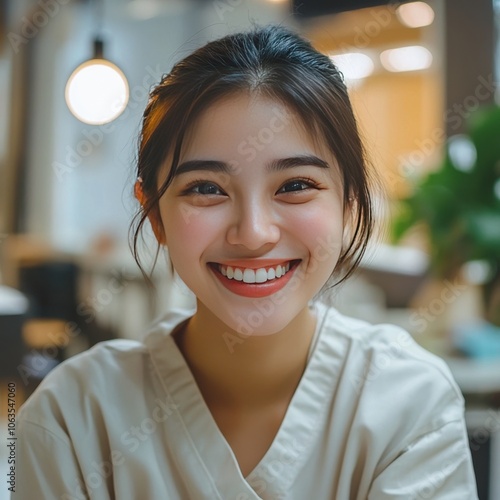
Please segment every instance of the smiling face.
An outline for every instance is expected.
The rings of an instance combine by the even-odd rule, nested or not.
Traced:
[[[342,247],[344,211],[342,182],[333,155],[323,146],[314,142],[302,125],[284,105],[268,98],[241,93],[217,102],[202,113],[185,139],[176,175],[160,201],[160,212],[165,239],[173,265],[181,278],[197,297],[199,304],[234,331],[249,335],[265,335],[279,332],[308,307],[308,303],[329,278],[337,263]],[[158,180],[160,186],[166,175],[165,170]]]

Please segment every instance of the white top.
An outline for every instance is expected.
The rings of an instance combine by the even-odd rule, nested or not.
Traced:
[[[50,373],[18,413],[16,499],[122,499],[214,500],[295,499],[334,500],[432,499],[475,500],[477,495],[464,421],[463,399],[444,362],[419,347],[405,331],[390,325],[373,326],[344,316],[335,310],[316,303],[318,318],[316,335],[308,364],[276,437],[260,463],[246,478],[242,475],[233,452],[215,422],[182,355],[170,334],[187,313],[173,312],[141,342],[126,340],[104,341],[86,352],[67,360]]]

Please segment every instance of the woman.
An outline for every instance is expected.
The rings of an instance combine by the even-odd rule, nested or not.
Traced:
[[[391,325],[374,326],[346,317],[316,300],[322,290],[345,279],[354,270],[366,247],[374,223],[365,156],[345,86],[334,64],[306,41],[284,27],[270,26],[212,41],[178,63],[153,91],[143,117],[135,195],[142,205],[134,238],[134,250],[143,223],[149,219],[160,247],[167,247],[173,267],[197,298],[195,311],[171,311],[141,342],[118,340],[105,342],[69,360],[50,373],[19,414],[19,498],[167,499],[360,499],[477,498],[463,415],[463,399],[445,364],[416,345],[407,333]]]

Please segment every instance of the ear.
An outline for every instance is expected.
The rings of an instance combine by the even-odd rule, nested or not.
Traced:
[[[166,238],[164,232],[162,221],[158,206],[152,207],[148,214],[148,218],[152,227],[155,236],[157,240],[160,245],[166,245]],[[142,186],[142,180],[137,180],[134,186],[134,194],[137,199],[143,208],[147,201],[146,196],[143,191]]]

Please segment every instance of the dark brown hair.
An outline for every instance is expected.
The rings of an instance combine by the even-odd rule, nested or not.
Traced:
[[[257,92],[264,96],[277,100],[295,112],[312,135],[317,134],[324,142],[338,162],[344,189],[344,207],[349,210],[352,222],[350,240],[343,249],[335,272],[342,275],[339,283],[352,273],[359,263],[365,251],[373,226],[373,211],[365,153],[343,78],[329,57],[315,50],[308,41],[287,28],[277,25],[254,28],[247,32],[232,34],[206,44],[176,64],[153,90],[144,113],[138,149],[137,176],[142,178],[142,187],[147,201],[133,220],[131,227],[131,247],[136,261],[145,276],[137,248],[138,237],[149,214],[160,219],[159,201],[171,182],[179,161],[182,143],[186,133],[203,110],[220,99],[242,91]],[[166,179],[158,190],[158,174],[168,155],[172,155],[172,162]],[[156,258],[160,249],[158,244]]]

